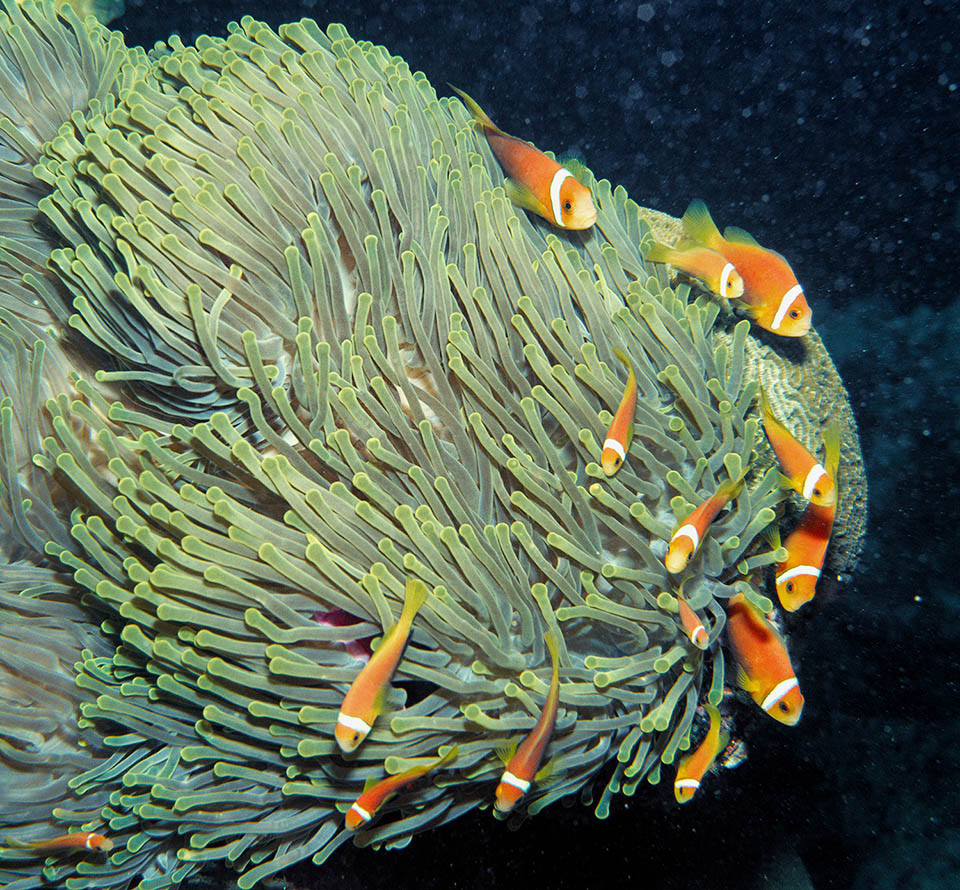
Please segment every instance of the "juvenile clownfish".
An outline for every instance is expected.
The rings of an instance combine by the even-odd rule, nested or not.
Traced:
[[[704,775],[710,770],[719,753],[724,749],[728,741],[728,735],[721,731],[722,722],[719,711],[714,705],[706,704],[705,708],[709,716],[710,722],[706,736],[695,750],[683,758],[678,766],[674,784],[675,797],[678,803],[683,804],[691,800],[699,788]]]
[[[695,200],[688,207],[681,222],[688,237],[718,252],[735,266],[743,281],[742,300],[748,305],[750,313],[760,327],[780,336],[800,337],[810,330],[812,313],[794,273],[785,258],[773,251],[761,246],[746,231],[729,226],[721,236],[703,201]]]
[[[836,492],[835,480],[775,417],[765,393],[761,389],[761,395],[764,430],[781,466],[783,485],[795,490],[812,503],[826,507],[835,506]],[[825,432],[831,436],[839,436],[839,428],[831,424]]]
[[[615,474],[624,461],[633,437],[633,427],[637,397],[637,384],[631,361],[624,351],[615,347],[612,352],[627,368],[629,373],[623,396],[615,414],[604,441],[601,457],[601,466],[605,475],[609,477]]]
[[[665,560],[665,566],[670,574],[677,574],[685,570],[692,558],[699,548],[702,539],[712,522],[727,503],[735,496],[742,486],[742,479],[730,480],[721,484],[714,495],[707,499],[688,516],[684,522],[678,525],[670,540]]]
[[[811,502],[807,506],[797,526],[783,543],[788,553],[787,559],[776,567],[775,583],[779,600],[785,610],[792,612],[813,598],[831,536],[837,506],[836,499],[831,506],[821,506]],[[839,453],[839,431],[828,428],[824,433],[825,447],[825,470],[836,486],[838,481]]]
[[[746,599],[742,593],[737,593],[728,600],[726,631],[728,640],[737,668],[737,679],[739,684],[765,712],[784,724],[793,725],[800,719],[804,701],[784,640],[759,610]]]
[[[345,826],[347,830],[353,831],[371,821],[379,811],[380,807],[405,787],[421,777],[454,759],[458,753],[458,746],[454,745],[443,755],[431,763],[413,767],[401,773],[385,778],[367,788],[350,807],[345,816]]]
[[[743,280],[733,263],[715,250],[685,240],[675,247],[656,242],[647,251],[645,259],[652,262],[670,264],[679,271],[699,281],[711,292],[727,299],[738,299],[742,297],[744,290]]]
[[[114,845],[113,841],[101,834],[92,832],[75,832],[43,840],[26,842],[9,839],[5,840],[5,845],[9,848],[34,851],[39,854],[43,854],[81,850],[88,850],[107,853],[113,849]]]
[[[535,779],[555,725],[559,700],[559,653],[558,642],[553,632],[548,632],[544,638],[552,659],[552,676],[550,686],[540,715],[535,725],[510,758],[495,792],[495,808],[502,813],[508,813],[526,793]]]
[[[335,730],[335,737],[341,749],[347,753],[354,751],[369,733],[375,720],[382,710],[391,679],[403,653],[415,615],[428,596],[430,588],[420,579],[409,579],[406,583],[404,604],[399,620],[385,635],[380,645],[372,655],[353,682],[342,703]]]
[[[676,596],[678,607],[678,611],[682,626],[691,642],[699,649],[704,650],[708,647],[708,633],[702,621],[679,592]]]
[[[595,223],[597,215],[589,189],[580,183],[569,170],[550,158],[530,144],[499,129],[468,94],[451,85],[482,129],[495,156],[509,177],[505,184],[507,195],[513,203],[539,215],[557,227],[578,230],[590,228]]]

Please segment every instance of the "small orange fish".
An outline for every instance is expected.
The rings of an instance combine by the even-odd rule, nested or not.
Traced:
[[[677,527],[670,540],[665,560],[665,565],[670,574],[677,574],[685,570],[692,558],[699,548],[702,539],[712,522],[727,503],[735,496],[742,486],[742,479],[726,481],[720,485],[715,494],[706,500],[689,515],[684,522]]]
[[[836,486],[833,478],[775,417],[765,393],[761,389],[761,395],[764,430],[781,466],[784,486],[792,488],[814,504],[826,507],[834,506],[836,499]],[[830,425],[825,432],[829,435],[840,436],[837,425]]]
[[[352,805],[345,815],[345,826],[348,830],[353,831],[371,821],[383,805],[402,789],[424,775],[437,769],[457,756],[459,747],[455,745],[432,763],[413,767],[401,773],[385,778],[366,789]]]
[[[335,730],[335,737],[341,749],[347,753],[354,751],[369,733],[377,717],[381,713],[390,681],[403,653],[415,615],[428,596],[430,588],[420,579],[409,579],[406,583],[404,605],[399,620],[384,636],[381,643],[353,682],[342,703]]]
[[[452,86],[482,129],[494,154],[508,176],[504,187],[513,203],[539,215],[557,227],[578,230],[590,228],[595,222],[597,215],[589,189],[580,183],[569,170],[550,158],[530,144],[499,129],[468,94]]]
[[[784,609],[792,612],[813,598],[831,536],[837,505],[836,500],[832,506],[821,506],[811,502],[807,506],[797,526],[783,543],[789,555],[785,561],[777,565],[775,580],[778,597]],[[829,477],[837,484],[839,460],[839,432],[828,428],[825,432],[825,469]]]
[[[706,703],[705,708],[709,716],[710,722],[706,736],[695,750],[683,758],[678,766],[674,784],[675,797],[678,803],[683,804],[691,800],[700,786],[703,777],[711,768],[718,755],[727,745],[728,735],[721,731],[721,718],[718,708]]]
[[[726,629],[727,637],[737,668],[737,679],[739,684],[765,712],[784,724],[793,725],[800,719],[804,701],[784,640],[761,612],[746,599],[742,593],[738,593],[728,599]]]
[[[673,248],[661,243],[655,243],[647,251],[645,260],[673,265],[677,270],[699,281],[710,291],[724,298],[737,299],[742,297],[744,290],[743,279],[729,260],[715,250],[685,240]]]
[[[761,246],[746,231],[729,226],[721,236],[703,201],[695,200],[688,207],[682,219],[683,228],[688,237],[718,252],[735,266],[743,281],[742,300],[748,305],[750,313],[759,326],[781,336],[800,337],[810,330],[812,313],[794,273],[786,260],[779,254]]]
[[[704,650],[708,647],[708,633],[702,621],[679,592],[676,596],[678,604],[678,611],[682,626],[691,642],[699,649]]]
[[[534,727],[520,744],[510,759],[496,789],[495,808],[502,813],[510,812],[516,804],[526,793],[535,779],[546,748],[552,734],[557,715],[559,699],[559,653],[558,642],[552,632],[548,632],[544,638],[552,659],[552,680],[541,713]]]
[[[39,854],[88,850],[107,853],[113,849],[114,845],[112,840],[99,833],[87,832],[76,832],[44,840],[27,842],[7,839],[4,844],[10,848],[35,851]]]
[[[629,372],[623,396],[607,433],[603,446],[601,457],[601,466],[606,476],[613,476],[623,463],[633,438],[633,425],[636,408],[637,394],[637,384],[631,361],[623,350],[613,347],[613,353],[627,368]]]

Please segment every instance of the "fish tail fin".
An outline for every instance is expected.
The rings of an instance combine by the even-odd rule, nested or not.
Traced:
[[[744,485],[745,471],[737,479],[729,479],[719,485],[716,492],[716,496],[720,498],[724,504],[727,503],[738,495]]]
[[[693,199],[681,219],[684,232],[692,239],[708,247],[715,248],[722,243],[723,238],[714,222],[704,202],[699,199]]]
[[[406,583],[404,603],[399,623],[405,626],[412,624],[413,619],[430,594],[430,588],[420,579],[409,578]]]
[[[475,100],[465,92],[454,86],[448,83],[448,86],[458,94],[467,109],[473,117],[484,129],[488,129],[503,135],[507,135],[500,128],[496,126]]]
[[[544,634],[544,640],[551,657],[553,672],[556,675],[559,671],[559,641],[557,633],[552,630]]]
[[[644,260],[659,263],[672,263],[675,257],[677,252],[674,248],[659,242],[654,242],[644,256]]]
[[[432,769],[436,769],[454,760],[458,756],[459,750],[459,746],[456,744],[452,744],[444,753],[442,747],[438,752],[440,755],[430,768]]]
[[[13,838],[8,837],[3,840],[3,846],[12,849],[26,850],[35,849],[37,845],[36,842],[31,842],[23,841]]]
[[[715,723],[720,723],[721,717],[718,707],[709,703],[704,703],[704,707],[710,719],[711,725]]]
[[[90,7],[92,13],[98,20],[101,24],[106,24],[123,15],[125,11],[125,5],[124,0],[92,0]]]
[[[839,422],[835,419],[831,419],[823,430],[823,439],[825,451],[824,466],[830,476],[836,482],[839,464],[841,431]]]

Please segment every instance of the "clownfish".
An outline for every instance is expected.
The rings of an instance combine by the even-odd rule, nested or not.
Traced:
[[[706,736],[695,750],[683,758],[678,766],[674,783],[674,791],[677,802],[683,804],[691,800],[699,788],[704,775],[710,770],[719,753],[724,749],[728,741],[728,735],[721,731],[721,715],[715,706],[706,703],[705,708],[709,716],[709,726]]]
[[[554,161],[530,144],[499,129],[468,94],[451,85],[482,129],[494,154],[508,176],[504,186],[508,196],[513,203],[539,215],[557,227],[578,230],[587,229],[594,225],[597,215],[589,189],[580,183],[567,168]]]
[[[681,272],[699,281],[711,292],[727,299],[738,299],[742,297],[744,290],[743,280],[733,263],[715,250],[685,240],[675,247],[656,242],[647,251],[645,259],[657,263],[668,263]]]
[[[558,642],[553,632],[548,632],[544,638],[552,659],[552,676],[550,686],[540,715],[534,727],[516,749],[506,766],[495,792],[495,808],[502,813],[508,813],[526,793],[535,779],[546,748],[552,734],[557,715],[559,699],[559,653]]]
[[[794,273],[785,258],[776,252],[761,246],[744,230],[728,226],[722,236],[702,201],[694,200],[687,209],[681,222],[688,237],[718,252],[735,266],[743,281],[742,300],[748,305],[750,313],[760,327],[780,336],[800,337],[810,330],[812,313]]]
[[[458,746],[454,745],[447,752],[431,763],[413,767],[401,773],[388,777],[373,784],[365,790],[351,806],[345,816],[345,826],[347,830],[353,831],[371,821],[379,811],[380,807],[405,787],[424,775],[440,767],[457,756]]]
[[[26,842],[9,839],[5,840],[5,845],[9,848],[35,851],[39,854],[88,850],[107,853],[113,849],[114,845],[113,841],[101,834],[92,832],[75,832],[44,840]]]
[[[428,596],[430,588],[420,579],[409,579],[406,583],[404,605],[398,622],[385,634],[380,645],[372,655],[353,682],[342,703],[335,730],[335,737],[342,751],[349,753],[355,750],[369,733],[376,718],[381,713],[391,679],[403,653],[415,615]]]
[[[708,633],[702,621],[679,592],[676,596],[678,607],[678,611],[682,626],[691,642],[699,649],[704,650],[708,647]]]
[[[781,466],[783,485],[796,491],[812,503],[820,506],[831,507],[836,503],[836,491],[835,480],[775,417],[765,393],[761,389],[761,395],[764,430]],[[830,436],[839,436],[839,427],[831,424],[825,432]]]
[[[737,668],[737,681],[761,708],[781,723],[794,726],[800,718],[804,701],[784,640],[763,614],[739,592],[728,600],[726,631],[728,640]]]
[[[727,503],[735,496],[742,486],[742,479],[730,480],[721,484],[714,495],[707,499],[688,516],[684,522],[677,527],[670,540],[664,562],[667,569],[672,575],[684,571],[699,548],[702,539],[712,522]]]
[[[783,543],[788,553],[787,559],[776,567],[775,583],[779,600],[785,610],[792,612],[814,597],[832,532],[837,505],[836,498],[831,506],[822,506],[811,502],[807,506],[797,526]],[[825,470],[836,486],[838,478],[839,454],[839,432],[828,427],[824,434],[825,446]]]
[[[623,350],[613,347],[613,353],[627,368],[629,373],[623,396],[612,421],[603,444],[601,459],[601,466],[605,475],[609,477],[615,474],[624,461],[633,437],[633,425],[636,408],[637,394],[637,384],[631,361]]]

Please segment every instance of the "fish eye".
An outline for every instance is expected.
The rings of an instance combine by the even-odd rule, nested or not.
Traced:
[[[781,700],[778,704],[778,707],[781,712],[785,714],[789,713],[789,706],[786,701]]]
[[[800,316],[800,311],[797,309],[792,309],[789,314],[791,318],[795,320],[799,318]]]
[[[788,581],[786,585],[786,588],[787,592],[792,592],[793,590],[794,585],[792,581]]]
[[[820,497],[822,494],[822,490],[819,488],[814,488],[813,493],[815,496]]]

